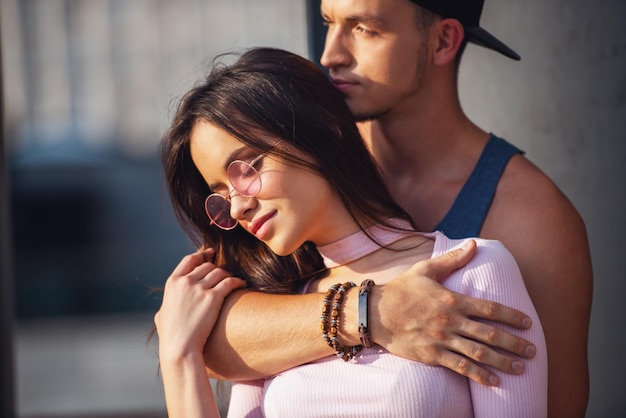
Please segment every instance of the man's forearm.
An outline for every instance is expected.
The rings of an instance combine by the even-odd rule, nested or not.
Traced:
[[[216,378],[234,380],[245,380],[267,377],[296,366],[333,354],[331,350],[322,338],[319,323],[324,294],[317,293],[302,295],[276,295],[244,290],[235,292],[226,299],[217,323],[205,347],[204,355],[208,376]],[[346,309],[357,310],[350,303],[346,298]]]

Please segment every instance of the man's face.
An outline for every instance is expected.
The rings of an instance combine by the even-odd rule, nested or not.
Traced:
[[[344,94],[347,103],[357,120],[376,119],[396,110],[400,111],[403,105],[410,106],[410,102],[417,94],[423,81],[428,57],[425,37],[418,28],[415,7],[409,0],[321,0],[321,12],[328,29],[324,51],[320,63],[328,69],[331,78],[337,88]]]

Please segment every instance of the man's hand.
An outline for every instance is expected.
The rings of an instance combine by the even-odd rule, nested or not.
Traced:
[[[520,329],[528,329],[531,325],[531,319],[521,312],[497,303],[465,296],[446,289],[438,282],[451,272],[465,265],[475,255],[476,247],[475,241],[469,241],[465,248],[452,251],[436,258],[419,262],[402,275],[383,286],[376,286],[376,290],[372,292],[371,310],[371,330],[374,341],[395,355],[433,365],[444,366],[477,382],[488,385],[498,385],[498,377],[482,366],[486,365],[511,374],[520,374],[524,367],[523,361],[516,357],[498,352],[493,348],[498,348],[520,357],[531,358],[537,351],[533,344],[498,328],[472,319],[477,318],[494,321]]]

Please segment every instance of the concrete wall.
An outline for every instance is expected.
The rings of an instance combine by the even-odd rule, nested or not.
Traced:
[[[492,0],[486,2],[480,24],[508,44],[522,56],[522,62],[514,62],[477,46],[469,46],[462,67],[460,82],[463,105],[469,115],[483,127],[506,138],[527,152],[527,156],[557,183],[580,211],[586,223],[591,246],[594,271],[594,295],[590,336],[591,397],[587,417],[614,417],[626,414],[626,368],[624,357],[626,346],[623,319],[626,313],[624,271],[626,267],[626,245],[622,240],[626,232],[626,30],[626,2],[622,0],[600,0],[592,3],[578,0]]]

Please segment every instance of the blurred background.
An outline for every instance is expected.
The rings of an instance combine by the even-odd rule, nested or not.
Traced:
[[[176,100],[205,73],[214,55],[254,46],[276,46],[319,61],[324,30],[319,21],[319,0],[0,0],[4,138],[1,191],[2,248],[3,400],[13,398],[16,415],[23,418],[76,417],[166,417],[154,345],[146,342],[160,298],[159,288],[182,256],[194,250],[175,222],[163,183],[158,152],[159,141],[172,116]],[[481,24],[521,54],[522,62],[514,62],[472,44],[465,54],[459,81],[465,111],[482,127],[504,137],[527,152],[527,157],[552,177],[578,208],[587,224],[593,257],[595,284],[590,343],[592,389],[587,417],[626,417],[626,379],[623,294],[625,263],[626,125],[626,1],[599,0],[592,6],[581,0],[486,1]]]

